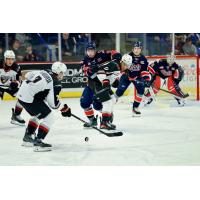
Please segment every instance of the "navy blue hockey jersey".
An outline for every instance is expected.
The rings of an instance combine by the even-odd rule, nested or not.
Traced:
[[[156,61],[149,66],[148,68],[149,72],[153,75],[157,75],[164,79],[169,78],[167,77],[174,76],[172,77],[177,78],[181,75],[178,74],[180,73],[179,66],[178,64],[174,62],[170,67],[166,59],[162,59],[158,61]]]
[[[129,53],[130,56],[132,56],[132,65],[129,69],[129,80],[134,80],[138,78],[143,78],[148,81],[150,80],[150,75],[148,71],[148,62],[146,58],[144,57],[146,56],[141,55],[137,56],[132,53],[134,52]]]

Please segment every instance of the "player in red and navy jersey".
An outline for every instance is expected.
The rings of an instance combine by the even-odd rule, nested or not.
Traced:
[[[188,97],[190,95],[184,93],[181,89],[179,85],[180,81],[183,79],[184,75],[184,71],[182,67],[175,62],[176,56],[171,54],[167,56],[167,59],[162,59],[158,61],[156,61],[150,65],[149,65],[148,69],[152,77],[151,82],[152,87],[155,95],[156,94],[157,94],[161,86],[161,79],[168,80],[163,83],[166,83],[167,81],[167,87],[169,92],[175,95],[174,96],[174,97],[180,105],[184,105],[184,98]],[[144,95],[148,97],[149,97],[148,103],[146,104],[150,104],[153,100],[149,91]]]
[[[117,89],[115,94],[117,98],[121,97],[124,93],[130,84],[133,83],[135,87],[135,92],[133,106],[132,108],[133,116],[139,116],[142,114],[141,113],[138,109],[139,106],[142,100],[143,95],[145,90],[145,87],[149,87],[150,81],[150,75],[147,68],[148,64],[147,60],[144,55],[140,54],[142,53],[142,43],[140,42],[135,42],[134,44],[133,42],[133,47],[132,52],[128,53],[132,58],[132,65],[128,67],[121,69],[122,73],[122,75],[120,79],[119,85]]]

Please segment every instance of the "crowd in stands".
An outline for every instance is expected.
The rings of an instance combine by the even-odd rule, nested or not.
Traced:
[[[200,55],[200,35],[197,33],[189,33],[191,34],[185,33],[178,33],[180,34],[175,34],[175,54],[178,55]]]
[[[8,42],[9,48],[13,50],[16,55],[17,61],[46,61],[52,59],[48,57],[49,51],[53,52],[54,59],[58,59],[58,33],[43,33],[39,34],[35,33],[31,33],[27,34],[23,33],[10,33],[8,38]],[[90,35],[93,41],[94,39],[98,47],[100,43],[109,45],[108,40],[112,40],[109,38],[107,39],[107,35],[103,34],[92,34],[91,35],[84,33],[61,33],[61,40],[62,56],[63,60],[74,60],[71,58],[81,58],[84,54],[85,45],[89,40]],[[200,55],[200,35],[197,33],[176,33],[175,36],[175,55]],[[171,51],[171,38],[170,34],[160,33],[147,33],[147,55],[163,55]],[[3,59],[3,54],[6,47],[6,38],[5,34],[1,33],[0,36],[0,59]]]
[[[14,34],[9,34],[8,41],[9,45],[9,49],[13,50],[16,56],[17,61],[46,61],[47,59],[47,55],[51,49],[51,48],[55,48],[53,49],[56,50],[51,52],[55,53],[54,58],[57,59],[58,55],[58,34],[56,33],[31,34],[18,33]],[[62,55],[65,59],[69,60],[70,57],[77,56],[83,56],[84,52],[85,46],[89,40],[89,36],[88,34],[80,33],[62,33],[61,36],[61,41]],[[6,43],[5,34],[0,34],[0,59],[4,58],[3,57],[3,53],[6,47]]]

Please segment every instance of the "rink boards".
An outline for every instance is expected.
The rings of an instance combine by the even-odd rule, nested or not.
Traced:
[[[199,61],[200,63],[198,56],[177,56],[176,58],[176,62],[181,65],[184,69],[185,74],[183,79],[180,84],[180,85],[182,89],[185,93],[189,93],[190,97],[189,98],[193,100],[199,100]],[[80,62],[64,62],[67,66],[67,72],[63,81],[62,80],[63,89],[60,95],[60,97],[65,98],[69,98],[80,97],[85,86],[87,82],[87,77],[86,77],[79,71],[80,69]],[[23,74],[27,72],[28,71],[33,70],[50,69],[52,62],[36,62],[32,63],[22,62],[18,64],[21,66]],[[166,56],[147,56],[149,63],[151,63],[157,60],[164,58],[166,58]],[[133,93],[134,93],[132,88],[130,88],[125,92],[125,96],[127,95],[132,98]],[[170,95],[164,92],[159,92],[158,96],[164,98],[170,98]],[[5,94],[4,99],[5,100],[10,100],[15,99],[10,96],[11,95]],[[163,89],[167,89],[165,84],[163,84],[162,87]],[[78,76],[76,74],[80,73]]]

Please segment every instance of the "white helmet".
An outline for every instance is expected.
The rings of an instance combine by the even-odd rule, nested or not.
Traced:
[[[60,62],[55,62],[53,63],[51,68],[53,73],[58,74],[62,72],[64,73],[62,74],[66,73],[67,69],[66,65],[64,63]]]
[[[9,58],[15,59],[15,53],[11,50],[6,50],[4,53],[4,59],[5,61],[8,57]]]
[[[123,61],[125,65],[129,68],[132,64],[132,57],[130,55],[126,54],[125,53],[122,57],[122,63]]]
[[[173,54],[169,54],[171,55],[167,55],[167,61],[170,65],[174,63],[176,58],[177,57]]]

